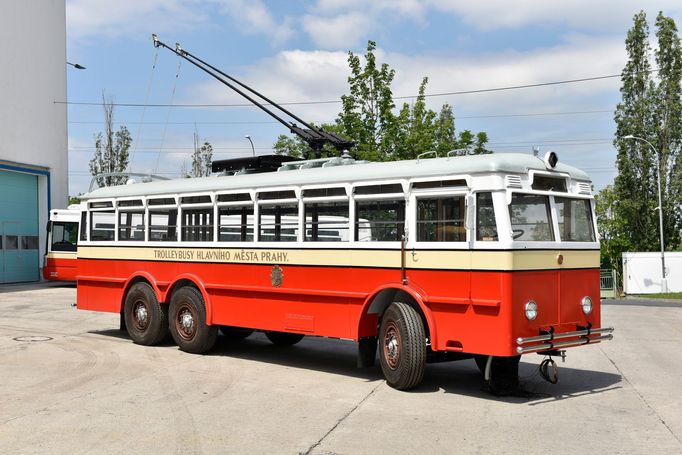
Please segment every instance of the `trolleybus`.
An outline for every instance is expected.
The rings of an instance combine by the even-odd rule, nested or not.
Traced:
[[[613,328],[601,326],[599,291],[599,251],[590,178],[583,171],[559,162],[552,152],[544,158],[519,154],[460,156],[377,163],[354,161],[350,156],[283,163],[276,171],[138,183],[96,189],[82,196],[82,218],[78,248],[77,305],[78,309],[119,313],[133,342],[144,345],[156,345],[169,333],[183,352],[203,353],[213,348],[219,330],[226,334],[262,331],[275,344],[291,345],[310,335],[358,341],[358,366],[374,365],[376,354],[387,383],[396,389],[410,389],[422,381],[427,360],[475,358],[489,381],[498,369],[515,374],[520,356],[529,353],[560,354],[565,349],[610,339]]]
[[[66,209],[55,209],[50,211],[50,216],[47,227],[46,252],[43,263],[43,278],[47,280],[60,281],[76,281],[77,247],[80,217],[81,217],[80,205],[72,204]]]

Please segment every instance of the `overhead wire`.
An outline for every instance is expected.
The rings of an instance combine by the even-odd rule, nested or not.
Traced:
[[[137,145],[141,136],[142,127],[146,111],[146,106],[149,100],[150,93],[153,80],[158,59],[158,49],[155,50],[152,67],[147,87],[147,90],[145,98],[145,106],[142,111],[138,127],[135,141],[133,143],[133,150],[128,165],[129,172],[132,172],[132,164],[134,160],[135,154],[137,150]]]
[[[160,157],[165,141],[168,123],[171,111],[170,107],[168,108],[166,119],[166,123],[164,126],[160,145],[154,169],[154,174],[157,171]],[[171,96],[170,105],[171,106],[173,105],[177,84],[179,78],[182,60],[178,59],[178,64],[174,83]]]

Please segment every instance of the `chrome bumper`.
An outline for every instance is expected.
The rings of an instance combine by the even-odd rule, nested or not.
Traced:
[[[608,327],[596,329],[584,329],[571,332],[559,333],[548,333],[538,336],[524,338],[520,337],[516,339],[517,349],[517,353],[521,354],[551,350],[568,347],[578,346],[605,340],[611,340],[613,336],[614,327]]]

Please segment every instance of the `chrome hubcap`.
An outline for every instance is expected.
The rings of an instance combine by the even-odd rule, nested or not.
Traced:
[[[143,305],[138,305],[135,312],[136,316],[136,318],[139,322],[143,324],[146,323],[148,317],[148,313],[146,307]]]

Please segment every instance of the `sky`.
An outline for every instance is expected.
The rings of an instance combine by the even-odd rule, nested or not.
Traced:
[[[82,71],[67,65],[67,100],[68,104],[69,164],[69,192],[72,196],[88,191],[90,180],[88,164],[94,153],[94,136],[103,129],[102,96],[115,102],[115,128],[125,125],[132,135],[131,171],[177,177],[190,166],[194,131],[214,146],[214,160],[251,155],[253,149],[245,136],[251,136],[256,154],[269,154],[278,135],[289,133],[282,125],[209,76],[167,50],[152,46],[152,32],[170,46],[180,43],[183,48],[280,103],[306,121],[333,122],[340,110],[340,97],[348,92],[348,51],[363,56],[369,39],[377,42],[376,58],[397,71],[392,87],[397,106],[414,101],[422,77],[428,77],[427,106],[437,112],[445,102],[453,106],[457,130],[485,131],[489,138],[488,147],[496,152],[532,153],[534,145],[543,153],[554,150],[562,161],[590,173],[597,191],[612,182],[616,174],[613,113],[620,98],[620,77],[536,87],[457,94],[451,93],[618,75],[626,63],[624,41],[634,15],[644,7],[652,30],[656,14],[661,10],[682,28],[682,3],[678,0],[607,0],[603,1],[489,0],[467,1],[449,0],[286,0],[66,0],[68,61],[87,67]]]

